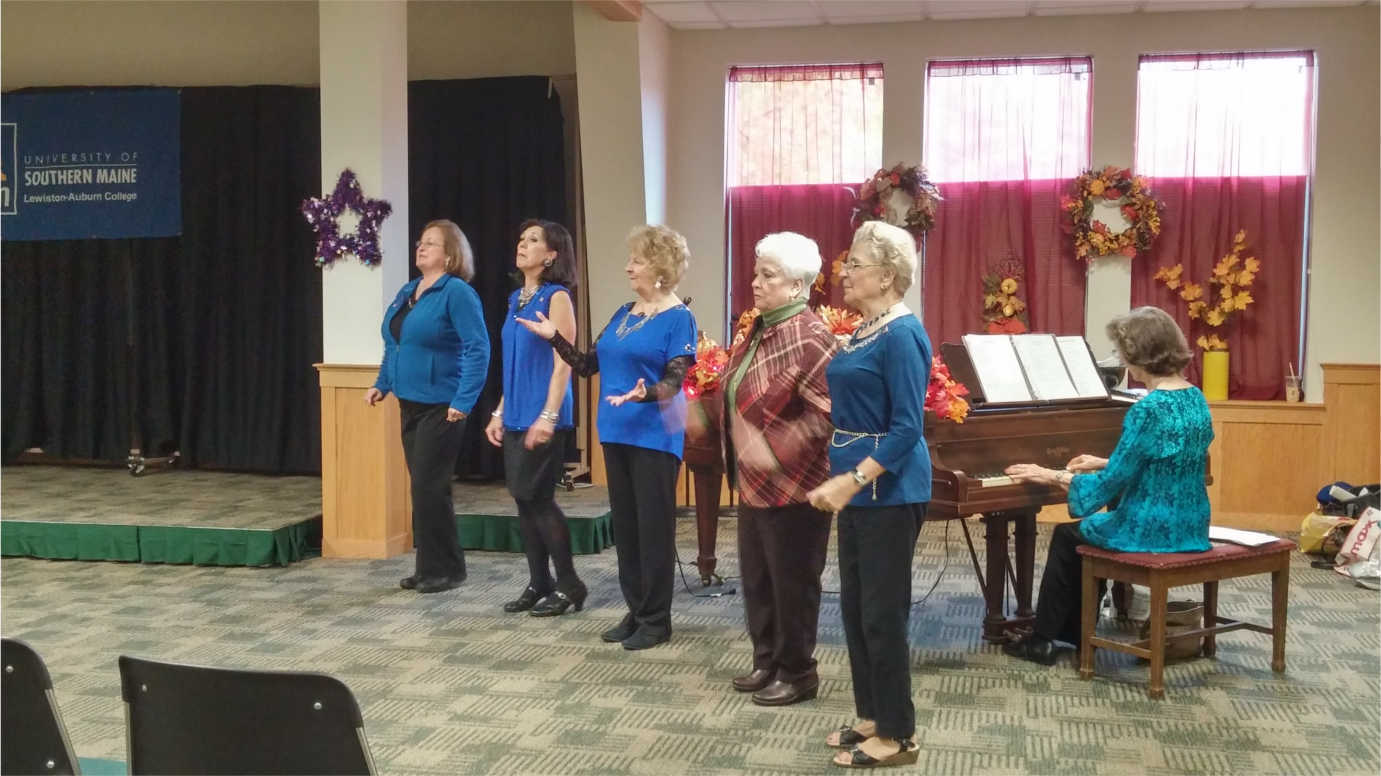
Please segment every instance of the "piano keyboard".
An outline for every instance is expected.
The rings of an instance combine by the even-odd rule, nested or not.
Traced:
[[[991,487],[1004,486],[1016,484],[1016,481],[1012,477],[999,473],[987,473],[977,475],[971,479],[978,480],[980,487]]]

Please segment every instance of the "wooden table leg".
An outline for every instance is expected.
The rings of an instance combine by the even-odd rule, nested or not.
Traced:
[[[1148,694],[1152,699],[1164,699],[1164,691],[1163,675],[1165,660],[1166,619],[1168,590],[1163,581],[1153,574],[1151,578],[1150,617],[1150,639],[1148,647],[1150,651],[1150,670]]]
[[[1272,669],[1276,672],[1285,672],[1285,648],[1289,579],[1289,553],[1283,553],[1279,569],[1272,573],[1272,632],[1273,642]]]
[[[1006,514],[998,512],[984,515],[986,560],[985,608],[986,612],[983,622],[983,638],[990,642],[1002,642],[1006,640],[1005,633],[1007,620],[1003,613],[1003,607],[1006,588],[1006,565],[1008,558],[1008,520]]]

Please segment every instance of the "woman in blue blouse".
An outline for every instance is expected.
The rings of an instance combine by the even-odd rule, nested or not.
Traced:
[[[549,221],[529,220],[521,224],[515,262],[524,284],[511,295],[502,330],[503,364],[503,395],[485,431],[489,441],[503,450],[507,487],[516,502],[529,573],[529,584],[519,596],[502,607],[507,613],[530,611],[532,616],[554,616],[582,608],[588,591],[574,570],[569,527],[554,498],[556,485],[562,474],[564,454],[574,425],[570,368],[548,344],[517,324],[519,318],[534,320],[538,314],[548,317],[568,342],[576,338],[576,323],[570,290],[575,280],[575,255],[571,236],[562,225]],[[553,581],[548,560],[557,572]]]
[[[366,391],[365,400],[372,407],[391,392],[397,396],[401,410],[403,447],[410,476],[416,558],[415,573],[399,581],[402,587],[426,594],[456,588],[466,577],[465,559],[457,537],[451,485],[466,416],[471,412],[486,379],[490,346],[479,297],[467,282],[474,274],[473,256],[468,240],[456,224],[446,219],[429,222],[416,246],[415,263],[422,275],[404,285],[385,313],[382,327],[384,354],[375,385]]]
[[[694,362],[697,327],[694,317],[673,291],[688,265],[689,251],[684,236],[664,226],[639,226],[628,236],[630,255],[624,270],[636,299],[619,308],[594,342],[593,353],[580,353],[540,311],[536,323],[520,317],[517,322],[552,345],[579,375],[586,376],[599,372],[606,399],[598,411],[597,428],[603,448],[621,589],[629,611],[619,624],[603,633],[602,638],[631,650],[645,649],[669,641],[671,634],[670,614],[675,566],[675,485],[683,449],[686,402],[681,390],[686,370]]]
[[[829,450],[832,477],[807,496],[820,511],[838,512],[838,559],[841,589],[840,606],[848,649],[858,722],[833,732],[826,743],[842,749],[833,760],[838,766],[861,767],[915,763],[918,758],[910,684],[908,626],[911,598],[911,563],[917,537],[931,493],[931,461],[923,435],[924,405],[931,363],[931,345],[920,320],[900,301],[914,279],[916,260],[915,240],[904,230],[880,221],[867,222],[856,231],[842,277],[843,301],[866,318],[826,369],[835,429]]]
[[[1150,392],[1127,411],[1118,445],[1108,459],[1080,454],[1061,472],[1030,464],[1016,464],[1006,470],[1014,479],[1058,485],[1069,489],[1069,512],[1081,521],[1058,525],[1053,532],[1042,578],[1033,633],[1004,646],[1005,653],[1049,666],[1056,661],[1055,641],[1079,644],[1081,611],[1081,566],[1076,547],[1085,543],[1116,551],[1169,553],[1208,551],[1210,511],[1205,482],[1207,452],[1213,433],[1209,409],[1202,393],[1179,375],[1192,357],[1186,339],[1172,317],[1156,307],[1141,307],[1108,323],[1107,332],[1133,379],[1143,382]]]

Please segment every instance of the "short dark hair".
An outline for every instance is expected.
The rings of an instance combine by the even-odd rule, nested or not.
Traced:
[[[542,230],[544,241],[549,249],[555,252],[556,256],[550,266],[545,267],[540,276],[542,282],[560,285],[574,291],[576,283],[576,258],[573,240],[568,230],[562,225],[556,222],[533,218],[524,221],[519,227],[520,235],[530,227],[537,226]]]
[[[1186,338],[1179,326],[1169,314],[1157,307],[1143,306],[1115,318],[1107,324],[1106,331],[1124,362],[1137,367],[1156,377],[1176,375],[1187,366],[1192,357]]]

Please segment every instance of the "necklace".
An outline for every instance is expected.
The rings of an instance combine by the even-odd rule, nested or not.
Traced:
[[[616,335],[619,339],[623,339],[632,333],[643,327],[646,323],[658,315],[663,310],[658,310],[645,314],[640,317],[638,321],[630,326],[628,322],[633,316],[631,305],[628,311],[620,322],[616,330]]]
[[[528,288],[523,288],[519,293],[517,309],[522,310],[533,298],[538,290],[538,288],[526,289]]]
[[[885,318],[892,313],[896,305],[889,306],[881,311],[876,315],[860,324],[855,331],[856,335],[867,330],[874,325]]]
[[[890,306],[868,320],[860,324],[854,331],[849,340],[841,344],[841,348],[844,352],[851,353],[871,343],[887,328],[885,327],[865,335],[863,334],[866,330],[884,320],[892,313],[896,305]]]

